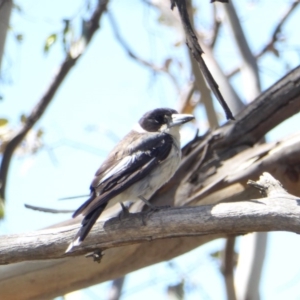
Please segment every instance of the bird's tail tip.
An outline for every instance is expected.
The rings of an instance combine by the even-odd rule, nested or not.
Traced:
[[[81,242],[80,237],[78,237],[73,241],[71,242],[65,252],[65,253],[69,253],[72,252],[73,247],[79,246],[80,245],[82,241]]]

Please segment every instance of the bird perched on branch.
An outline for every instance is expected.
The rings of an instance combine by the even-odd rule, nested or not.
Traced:
[[[155,192],[173,176],[179,165],[181,157],[180,137],[179,130],[181,125],[194,119],[194,115],[184,114],[180,114],[175,110],[167,108],[158,108],[144,114],[137,124],[133,128],[115,147],[97,171],[90,187],[91,192],[89,199],[78,208],[73,215],[73,218],[81,214],[84,216],[80,229],[66,251],[69,252],[74,246],[78,246],[86,237],[94,224],[104,210],[119,202],[143,200],[147,205],[152,206],[148,200]]]

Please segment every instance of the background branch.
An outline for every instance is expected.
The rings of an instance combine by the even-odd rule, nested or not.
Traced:
[[[234,250],[235,242],[236,239],[235,236],[231,236],[226,239],[226,244],[224,249],[222,252],[222,264],[221,268],[224,278],[226,287],[227,299],[230,300],[235,300],[236,298],[234,282],[234,271],[236,255]]]
[[[5,197],[5,193],[7,181],[7,177],[10,164],[12,156],[14,152],[26,135],[35,124],[41,117],[44,113],[57,91],[63,81],[67,75],[81,55],[82,53],[74,57],[69,52],[65,58],[63,62],[59,68],[55,76],[42,97],[33,109],[29,115],[27,116],[23,126],[7,144],[3,153],[0,170],[0,196],[4,202]],[[103,1],[99,0],[97,5],[90,19],[86,22],[85,35],[85,41],[87,45],[95,33],[99,26],[99,21],[102,15],[106,10],[108,0]]]
[[[279,20],[278,24],[275,27],[272,34],[271,35],[271,39],[266,44],[259,52],[255,54],[255,58],[257,59],[262,57],[263,55],[269,51],[273,52],[275,55],[279,55],[279,54],[275,47],[275,43],[279,40],[279,34],[286,22],[295,10],[299,4],[299,0],[295,0],[290,6],[282,16]],[[241,67],[237,67],[229,72],[228,74],[227,72],[227,77],[229,78],[237,74],[241,69]]]
[[[256,58],[258,58],[262,56],[268,51],[274,52],[276,56],[277,55],[277,51],[275,48],[275,44],[278,40],[279,38],[279,34],[284,24],[288,19],[300,3],[299,0],[295,0],[297,1],[294,1],[282,16],[279,20],[278,24],[275,27],[271,36],[271,38],[269,42],[256,54]]]
[[[157,66],[144,59],[143,59],[133,52],[133,51],[129,46],[120,33],[120,30],[114,17],[111,11],[107,12],[108,19],[116,39],[125,51],[130,58],[131,58],[143,66],[144,66],[157,73],[161,73],[162,72],[168,75],[176,87],[178,88],[178,84],[175,77],[172,75],[168,68],[169,63],[168,65],[167,61],[163,66]]]
[[[234,6],[231,0],[228,4],[224,5],[219,4],[223,9],[225,13],[228,24],[234,37],[234,41],[236,44],[242,59],[241,66],[241,71],[243,79],[245,93],[244,93],[249,103],[259,95],[261,90],[257,64],[256,59],[252,53],[242,28],[241,23],[238,17]]]

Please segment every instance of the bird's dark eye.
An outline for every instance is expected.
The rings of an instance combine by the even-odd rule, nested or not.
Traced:
[[[158,124],[166,124],[167,123],[167,119],[166,116],[162,115],[160,115],[155,118],[155,119]]]
[[[156,119],[156,121],[160,124],[164,123],[163,122],[163,116],[158,116]]]

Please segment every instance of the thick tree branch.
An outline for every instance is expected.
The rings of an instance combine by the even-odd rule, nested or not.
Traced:
[[[300,106],[300,67],[297,67],[268,89],[256,98],[254,102],[247,106],[236,118],[236,122],[228,122],[223,128],[230,131],[230,139],[229,137],[221,141],[222,147],[230,147],[232,143],[239,144],[253,144],[257,142],[274,127],[289,117],[299,112]]]
[[[33,109],[27,118],[23,126],[7,144],[5,149],[3,153],[0,170],[0,196],[4,201],[7,179],[8,171],[13,153],[29,131],[41,117],[52,100],[59,87],[82,53],[74,57],[69,52],[65,58],[58,70],[57,73],[48,87],[40,100]],[[86,45],[87,45],[95,33],[99,26],[99,21],[102,15],[106,10],[108,0],[99,0],[96,8],[90,19],[86,22],[85,35],[84,37]]]
[[[276,231],[281,230],[300,233],[300,199],[287,193],[269,173],[266,180],[261,178],[259,185],[264,186],[269,196],[268,198],[230,203],[193,207],[171,208],[154,213],[146,214],[146,227],[143,223],[140,213],[121,220],[117,218],[111,219],[105,222],[98,222],[85,242],[70,254],[64,254],[66,247],[78,230],[78,225],[40,231],[18,235],[2,236],[0,240],[0,264],[5,264],[32,260],[62,258],[70,255],[75,256],[99,249],[104,250],[144,242],[150,242],[157,239],[175,238],[184,236],[215,235],[237,235],[255,231]]]

